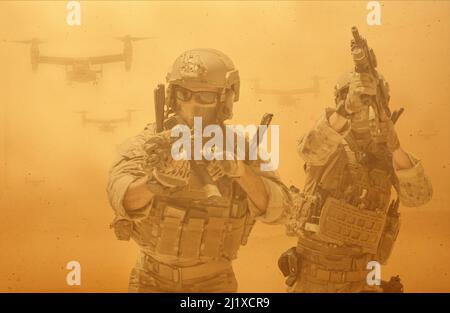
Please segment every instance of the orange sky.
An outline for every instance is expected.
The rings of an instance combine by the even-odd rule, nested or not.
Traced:
[[[391,85],[391,104],[393,108],[405,107],[405,112],[398,123],[397,130],[403,147],[421,159],[433,183],[434,199],[422,208],[402,208],[403,224],[396,248],[382,275],[401,274],[407,291],[450,291],[449,269],[450,257],[450,196],[448,185],[450,165],[450,108],[450,1],[382,1],[382,26],[366,25],[366,1],[244,2],[219,1],[213,2],[81,1],[82,26],[67,26],[65,1],[1,1],[0,6],[0,40],[20,40],[38,37],[47,41],[41,45],[41,53],[69,56],[84,56],[122,51],[122,44],[113,38],[125,34],[156,37],[150,40],[135,43],[133,69],[126,73],[122,64],[106,66],[98,86],[65,83],[64,67],[42,65],[36,74],[31,73],[28,46],[0,42],[0,136],[1,213],[0,226],[0,291],[126,291],[128,275],[136,256],[136,244],[116,241],[108,227],[112,217],[105,191],[108,170],[117,144],[140,131],[153,117],[153,88],[164,80],[167,69],[178,55],[189,48],[209,47],[221,50],[231,57],[241,73],[241,100],[235,104],[234,121],[238,123],[257,123],[264,112],[274,113],[273,123],[280,125],[281,138],[280,173],[286,183],[301,186],[304,178],[301,159],[295,154],[295,142],[301,134],[311,127],[325,107],[333,105],[333,86],[338,76],[353,67],[349,47],[351,25],[357,25],[377,54],[380,69]],[[276,267],[278,255],[295,243],[294,239],[285,237],[283,228],[257,224],[247,246],[242,248],[235,267],[241,291],[284,291],[283,280]],[[285,89],[311,87],[314,75],[321,76],[319,97],[304,94],[295,105],[285,105],[273,96],[257,97],[251,88],[257,78],[263,88]],[[85,110],[93,118],[113,118],[123,116],[127,109],[139,109],[130,126],[120,124],[113,133],[102,132],[96,125],[82,125],[78,111]],[[65,285],[66,263],[77,259],[82,265],[82,284],[79,288]]]

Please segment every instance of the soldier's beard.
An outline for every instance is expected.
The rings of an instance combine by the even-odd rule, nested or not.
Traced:
[[[198,117],[202,117],[203,125],[208,126],[206,125],[217,124],[217,114],[216,105],[211,106],[213,107],[195,106],[194,109],[194,113],[193,111],[194,116]]]

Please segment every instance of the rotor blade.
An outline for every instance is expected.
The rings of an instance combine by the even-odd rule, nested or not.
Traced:
[[[130,39],[133,41],[137,41],[151,39],[156,38],[154,37],[131,37]]]
[[[6,42],[15,43],[26,44],[30,44],[33,42],[30,40],[19,41],[11,40],[3,40]]]
[[[36,44],[40,44],[44,43],[44,41],[36,38],[33,38],[29,40],[2,40],[5,42],[17,43],[24,44],[30,44],[34,43]]]
[[[72,65],[75,63],[88,63],[88,61],[84,59],[80,58],[60,57],[46,56],[43,55],[39,56],[39,63],[44,64],[48,64],[67,65]]]
[[[133,41],[137,41],[149,39],[156,38],[154,37],[135,37],[127,35],[128,36],[116,37],[115,38],[115,39],[123,41],[127,41],[128,40]]]
[[[122,62],[124,59],[124,55],[122,54],[117,54],[113,55],[106,55],[102,56],[88,57],[89,63],[92,64],[102,64],[118,62]]]
[[[83,118],[83,116],[86,117],[86,113],[87,115],[88,111],[81,110],[83,111],[73,111],[73,113],[77,114],[81,114],[82,116]]]

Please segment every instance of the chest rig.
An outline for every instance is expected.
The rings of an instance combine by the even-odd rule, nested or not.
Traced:
[[[382,158],[370,153],[366,154],[358,150],[354,151],[348,144],[344,144],[340,152],[336,154],[325,169],[315,187],[314,193],[306,197],[307,201],[304,209],[305,221],[302,229],[312,238],[340,246],[344,245],[359,247],[361,252],[375,254],[377,250],[384,231],[391,198],[391,171],[389,165],[389,160]]]
[[[245,244],[255,221],[249,213],[246,193],[235,183],[231,179],[223,178],[215,185],[205,186],[198,174],[192,174],[189,185],[185,190],[177,192],[167,197],[156,196],[151,203],[148,216],[138,221],[134,221],[132,237],[143,249],[155,255],[174,257],[184,260],[196,260],[203,261],[225,259],[231,260],[237,258],[237,252],[241,244]],[[211,188],[217,188],[215,197],[210,197]]]

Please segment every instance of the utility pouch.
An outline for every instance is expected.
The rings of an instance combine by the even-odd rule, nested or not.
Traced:
[[[392,251],[399,232],[400,226],[400,214],[394,215],[388,215],[386,220],[386,224],[382,235],[380,241],[377,252],[377,260],[382,264],[386,264],[386,263],[390,256]]]
[[[292,247],[286,251],[279,257],[278,262],[278,266],[286,280],[285,283],[290,287],[294,285],[298,278],[299,270],[299,260],[298,255],[296,251],[296,247]]]
[[[113,228],[117,239],[122,241],[126,241],[130,240],[131,235],[133,228],[133,222],[129,220],[123,219],[119,220],[117,220],[112,223],[110,227],[111,228]]]

